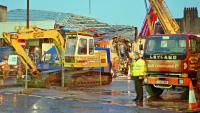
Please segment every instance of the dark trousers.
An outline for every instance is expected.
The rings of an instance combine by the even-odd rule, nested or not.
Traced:
[[[134,79],[135,87],[136,95],[136,99],[141,100],[143,99],[143,79],[139,79],[139,77],[137,76],[132,76],[133,81]]]

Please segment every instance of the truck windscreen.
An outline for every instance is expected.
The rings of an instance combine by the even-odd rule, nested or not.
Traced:
[[[186,38],[183,36],[154,36],[147,38],[146,45],[144,49],[144,58],[148,59],[163,60],[169,60],[184,59],[186,55]]]

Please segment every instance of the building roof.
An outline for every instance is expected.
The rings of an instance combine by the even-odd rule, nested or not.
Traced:
[[[55,21],[55,25],[61,26],[66,30],[81,30],[89,28],[96,28],[96,32],[100,34],[106,34],[103,36],[107,39],[111,39],[108,37],[112,37],[118,35],[123,35],[128,37],[132,37],[133,30],[133,26],[121,25],[110,25],[104,22],[100,22],[94,18],[83,16],[78,15],[70,13],[56,12],[41,10],[30,10],[30,21],[40,21],[49,20],[53,20]],[[15,10],[11,10],[8,12],[7,19],[8,22],[22,22],[26,21],[26,10],[24,9],[17,9]]]

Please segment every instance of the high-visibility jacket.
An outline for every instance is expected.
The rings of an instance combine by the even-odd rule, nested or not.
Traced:
[[[147,70],[145,61],[143,59],[139,59],[136,61],[137,60],[133,60],[131,66],[132,76],[142,76],[146,75],[146,70]]]

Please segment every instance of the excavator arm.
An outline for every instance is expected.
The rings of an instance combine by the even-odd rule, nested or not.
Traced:
[[[60,62],[62,62],[62,58],[61,58],[64,53],[64,39],[60,33],[56,30],[53,29],[47,30],[42,29],[35,27],[28,29],[21,30],[20,28],[17,32],[13,33],[3,33],[3,37],[8,45],[9,45],[14,48],[16,52],[20,57],[20,59],[25,66],[27,64],[29,68],[32,75],[37,78],[38,77],[39,77],[40,72],[38,70],[36,66],[29,56],[27,54],[20,44],[18,40],[22,39],[26,40],[43,39],[52,39],[55,44],[55,45],[57,49],[58,55]]]

